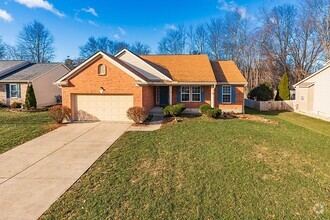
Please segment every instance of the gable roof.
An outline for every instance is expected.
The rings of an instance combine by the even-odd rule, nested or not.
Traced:
[[[295,87],[303,83],[307,80],[311,78],[312,78],[320,73],[321,73],[325,70],[329,68],[330,68],[330,61],[328,61],[323,68],[322,68],[316,72],[310,75],[304,79],[297,83],[292,86]]]
[[[77,67],[56,81],[54,84],[57,85],[67,85],[67,80],[77,74],[82,70],[88,66],[93,62],[98,59],[102,58],[102,57],[119,68],[126,73],[137,80],[139,80],[145,83],[148,79],[128,65],[121,60],[109,54],[102,51],[99,51],[86,60],[81,64]]]
[[[147,62],[138,55],[134,53],[127,49],[123,49],[118,53],[115,56],[134,69],[143,75],[151,81],[172,81],[171,77],[168,75],[166,75],[153,66],[150,62]]]
[[[49,71],[62,64],[58,63],[37,63],[39,64],[33,63],[28,63],[28,64],[20,68],[0,77],[0,81],[3,82],[28,82],[33,81],[33,80]]]
[[[217,82],[236,83],[247,83],[246,79],[244,77],[236,65],[233,61],[210,61],[216,78]]]
[[[174,81],[181,82],[216,82],[216,80],[207,55],[143,55],[142,58],[147,62],[155,68],[164,74],[170,76]]]
[[[0,77],[1,77],[11,72],[29,64],[29,62],[28,61],[18,60],[0,60]]]

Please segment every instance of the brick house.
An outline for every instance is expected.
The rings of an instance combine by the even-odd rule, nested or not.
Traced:
[[[244,88],[247,84],[247,82],[238,69],[233,61],[210,61],[207,55],[147,55],[139,56],[133,53],[128,50],[124,49],[114,56],[101,52],[95,54],[75,69],[58,80],[55,84],[62,87],[63,105],[72,108],[72,120],[88,120],[93,119],[98,120],[121,121],[127,121],[126,113],[127,109],[133,106],[146,107],[149,111],[156,106],[163,106],[180,103],[184,103],[188,109],[192,110],[196,109],[202,104],[207,103],[214,107],[220,108],[224,111],[233,111],[239,113],[244,112]]]

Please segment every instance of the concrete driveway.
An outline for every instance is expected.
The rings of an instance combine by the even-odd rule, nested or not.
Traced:
[[[130,126],[130,124],[118,123],[99,123],[82,123],[72,124],[62,127],[33,140],[17,147],[1,155],[0,156],[0,219],[38,219],[49,207],[53,203],[108,149]]]

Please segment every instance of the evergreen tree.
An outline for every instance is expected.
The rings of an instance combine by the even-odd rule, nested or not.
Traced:
[[[37,106],[37,103],[34,91],[33,86],[32,84],[29,84],[27,88],[25,102],[25,107],[28,109],[34,108],[34,110]]]
[[[276,96],[277,100],[290,100],[290,96],[289,81],[287,73],[284,73],[282,77],[281,78],[278,89],[277,94]]]

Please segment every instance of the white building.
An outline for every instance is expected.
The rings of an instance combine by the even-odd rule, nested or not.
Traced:
[[[296,90],[296,94],[295,111],[299,112],[313,116],[325,119],[330,119],[330,62],[328,61],[324,67],[318,71],[311,75],[294,85]]]

